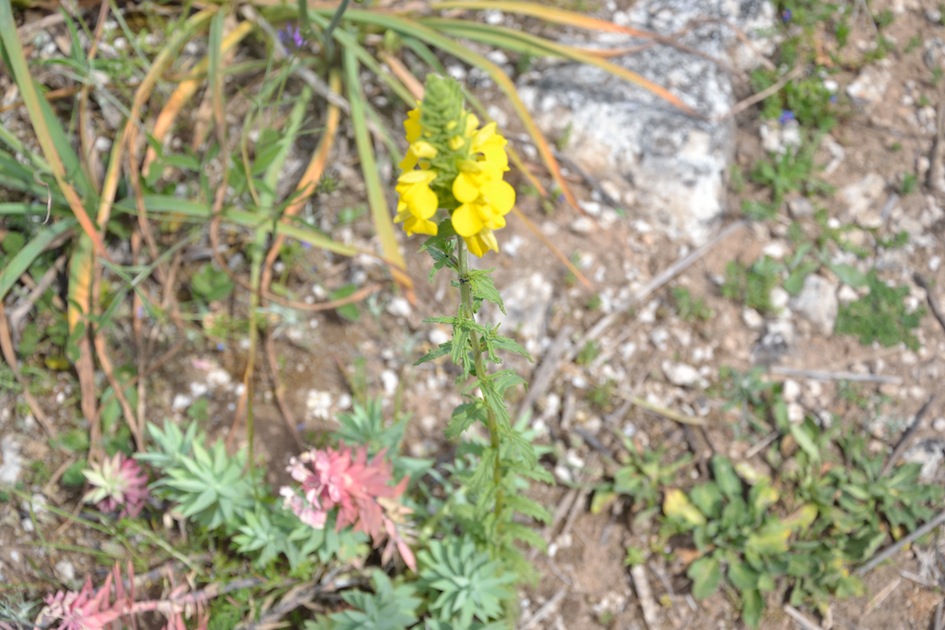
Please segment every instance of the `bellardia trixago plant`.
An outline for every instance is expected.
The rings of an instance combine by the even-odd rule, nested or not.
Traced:
[[[461,371],[457,381],[464,385],[465,402],[455,409],[445,435],[455,439],[476,423],[488,431],[488,444],[473,441],[465,445],[477,459],[474,468],[458,480],[465,490],[453,496],[451,512],[459,521],[458,526],[504,567],[526,575],[531,571],[515,541],[520,540],[539,547],[545,543],[519,516],[545,520],[550,517],[542,507],[524,496],[530,478],[551,482],[551,477],[538,463],[538,456],[529,435],[513,422],[505,400],[508,390],[524,382],[513,370],[489,371],[488,363],[500,364],[499,351],[510,351],[529,359],[528,353],[514,341],[498,334],[498,328],[480,325],[475,318],[484,299],[505,310],[489,270],[469,269],[467,250],[480,257],[499,248],[494,231],[505,226],[505,218],[515,203],[515,190],[502,178],[509,169],[504,140],[492,122],[480,128],[478,119],[465,109],[461,88],[455,80],[432,75],[426,78],[424,99],[409,115],[404,124],[409,148],[401,164],[403,171],[396,184],[399,197],[396,221],[402,222],[406,233],[430,235],[422,248],[434,258],[434,273],[446,267],[456,276],[452,286],[458,288],[459,305],[456,316],[434,318],[429,321],[452,326],[453,338],[421,358],[420,363],[448,354]],[[463,503],[462,496],[472,497],[473,505]]]

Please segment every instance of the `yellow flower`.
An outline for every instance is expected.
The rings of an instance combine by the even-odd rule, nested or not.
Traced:
[[[472,114],[468,118],[466,136],[470,138],[471,150],[475,159],[462,161],[459,165],[460,170],[452,186],[453,195],[461,205],[453,212],[451,220],[455,231],[463,238],[472,253],[480,257],[487,251],[500,249],[492,231],[506,226],[505,215],[510,212],[515,202],[515,189],[501,178],[508,169],[508,159],[504,148],[507,140],[495,132],[495,123],[490,123],[476,132],[478,122]]]
[[[408,170],[399,177],[396,188],[399,198],[395,222],[404,222],[404,229],[408,235],[420,233],[434,236],[437,232],[437,224],[429,219],[437,212],[439,206],[437,196],[429,186],[436,179],[436,173],[428,170]]]
[[[496,132],[496,123],[490,123],[480,128],[479,118],[463,110],[461,92],[454,80],[432,76],[428,78],[424,101],[408,113],[404,128],[408,149],[400,165],[402,172],[396,187],[399,198],[395,221],[402,222],[406,233],[437,234],[437,225],[433,218],[441,207],[450,212],[453,229],[466,243],[470,251],[480,257],[488,251],[498,251],[499,247],[494,231],[506,226],[505,217],[515,205],[515,190],[502,178],[509,169],[505,138]]]

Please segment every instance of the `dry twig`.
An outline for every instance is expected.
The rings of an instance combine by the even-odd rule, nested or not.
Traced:
[[[658,616],[658,607],[653,597],[649,582],[643,565],[636,565],[631,568],[630,572],[636,594],[640,603],[645,623],[648,629],[653,630],[659,627]]]
[[[945,315],[942,311],[937,299],[928,280],[922,275],[917,272],[912,276],[916,284],[926,291],[927,302],[935,318],[945,332]]]
[[[844,371],[812,370],[786,367],[774,365],[768,368],[768,373],[772,375],[801,378],[822,381],[839,381],[862,382],[902,385],[902,378],[895,376],[867,374]]]
[[[566,587],[562,587],[537,611],[523,624],[520,626],[522,630],[527,630],[531,628],[537,627],[537,624],[545,619],[553,613],[561,601],[566,595],[569,589]]]
[[[747,221],[739,221],[728,226],[707,242],[668,267],[662,272],[653,278],[627,299],[615,305],[613,311],[599,319],[568,351],[564,360],[569,361],[573,360],[579,350],[589,342],[596,340],[610,327],[616,323],[627,311],[647,298],[653,293],[691,266],[722,241],[739,231],[747,225]]]
[[[945,511],[942,511],[930,521],[924,525],[874,556],[871,560],[856,570],[856,575],[863,576],[881,563],[894,555],[903,548],[918,539],[927,534],[945,522]]]
[[[804,630],[822,630],[821,626],[820,626],[809,619],[792,606],[786,604],[783,608],[784,612],[794,620],[797,624],[800,627]]]
[[[912,439],[920,427],[924,417],[936,397],[934,393],[919,410],[910,426],[903,434],[893,450],[889,458],[881,471],[881,475],[885,476],[907,449]]]

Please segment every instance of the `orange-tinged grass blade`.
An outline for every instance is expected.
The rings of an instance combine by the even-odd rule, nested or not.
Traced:
[[[581,49],[561,44],[539,37],[502,27],[484,25],[458,20],[434,18],[422,21],[440,30],[495,46],[514,49],[526,46],[545,54],[566,58],[600,68],[613,75],[642,87],[688,115],[696,117],[700,115],[665,88],[628,69],[597,56],[589,55]]]
[[[382,52],[378,58],[388,66],[390,70],[407,88],[416,100],[422,100],[424,89],[422,83],[406,67],[398,58],[386,52]]]
[[[96,251],[100,256],[107,257],[103,240],[88,214],[80,196],[74,187],[69,183],[61,158],[49,129],[49,125],[58,123],[47,121],[37,88],[31,75],[21,43],[18,36],[9,0],[0,0],[0,37],[15,80],[19,88],[40,147],[59,188],[65,197],[71,210]]]
[[[595,18],[576,12],[554,7],[525,2],[493,0],[486,1],[478,0],[447,0],[431,3],[430,8],[434,10],[457,9],[480,10],[495,10],[538,18],[548,22],[561,24],[584,29],[618,33],[640,38],[655,39],[658,35],[648,31],[622,26],[609,21]]]
[[[326,117],[325,128],[311,159],[296,188],[296,197],[288,206],[283,216],[295,216],[301,209],[307,200],[314,192],[325,171],[330,152],[333,147],[339,124],[341,111],[337,105],[329,104]],[[331,90],[340,96],[342,84],[340,74],[334,70],[329,76],[329,86]]]
[[[93,352],[89,331],[90,322],[88,318],[92,302],[92,285],[94,273],[95,259],[92,240],[86,234],[80,234],[74,242],[74,249],[70,257],[69,270],[67,321],[70,334],[70,342],[74,342],[79,354],[72,359],[80,385],[80,408],[90,425],[90,459],[97,460],[102,454],[100,420],[97,405],[97,389],[95,384]],[[77,328],[81,323],[85,328],[77,335]]]
[[[209,63],[209,58],[205,57],[193,67],[190,74],[193,78],[182,81],[172,93],[167,102],[155,121],[151,134],[157,143],[162,143],[177,117],[182,109],[190,100],[203,83],[202,77],[207,70]],[[236,28],[224,37],[222,44],[223,53],[230,50],[252,32],[253,26],[252,22],[245,21],[240,23]],[[145,156],[142,170],[143,176],[147,176],[151,165],[157,156],[155,149],[150,145]]]
[[[377,168],[374,151],[366,123],[366,106],[358,75],[358,64],[355,54],[350,48],[345,48],[344,55],[345,80],[351,110],[350,115],[370,206],[376,231],[393,277],[406,290],[406,297],[411,301],[415,300],[412,281],[405,270],[406,266],[397,241],[391,214]]]
[[[214,7],[200,11],[189,18],[181,29],[173,33],[170,40],[156,56],[149,70],[136,91],[126,123],[118,140],[113,145],[99,203],[97,219],[99,226],[104,226],[108,222],[119,182],[122,158],[125,147],[136,138],[140,112],[149,98],[154,87],[169,65],[176,60],[178,51],[188,39],[205,26],[218,9]]]
[[[345,14],[345,18],[351,21],[372,24],[410,35],[428,43],[465,62],[478,67],[487,73],[509,99],[515,111],[535,145],[542,160],[570,205],[576,210],[580,211],[576,198],[561,173],[560,167],[549,145],[518,94],[514,84],[507,74],[497,65],[481,55],[428,27],[411,20],[392,15],[349,9]]]

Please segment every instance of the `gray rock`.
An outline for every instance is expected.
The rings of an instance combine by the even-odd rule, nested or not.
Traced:
[[[945,457],[945,440],[939,439],[927,439],[919,442],[903,454],[903,461],[911,463],[918,463],[922,465],[922,469],[919,478],[927,483],[935,479],[938,472]]]
[[[55,564],[55,569],[60,580],[68,584],[72,583],[76,578],[76,572],[74,564],[67,560],[61,560]]]
[[[0,455],[2,455],[2,459],[0,459],[0,485],[14,485],[18,479],[22,470],[23,461],[20,452],[20,444],[11,436],[5,436],[0,444]]]
[[[945,67],[945,40],[939,37],[935,37],[927,40],[924,47],[923,60],[929,70]]]
[[[867,66],[847,88],[847,94],[853,99],[867,105],[871,105],[882,100],[885,95],[891,76],[890,71],[878,65],[872,64]]]
[[[806,278],[802,291],[791,303],[792,309],[809,321],[821,334],[828,335],[832,333],[836,321],[838,310],[838,301],[835,287],[827,280],[821,276],[812,274]]]
[[[789,212],[793,218],[798,219],[812,217],[815,211],[813,204],[806,197],[796,197],[787,202]]]
[[[681,387],[704,387],[707,383],[696,368],[686,364],[668,361],[664,361],[661,366],[664,373],[668,380],[675,385]]]
[[[571,129],[567,156],[597,179],[610,181],[622,190],[634,190],[638,211],[672,235],[683,234],[698,242],[705,241],[724,209],[725,175],[734,150],[734,119],[720,120],[735,102],[730,79],[725,69],[705,58],[667,46],[653,46],[613,61],[668,89],[706,119],[690,117],[649,92],[597,68],[562,64],[523,76],[518,86],[523,99],[544,131],[554,138]],[[684,45],[724,60],[735,39],[723,22],[733,23],[757,41],[763,39],[761,31],[772,28],[775,14],[769,2],[756,0],[707,0],[699,3],[686,0],[644,0],[633,5],[626,19],[636,27],[665,34],[684,33],[676,37]],[[620,46],[639,44],[643,41],[600,36],[592,43]]]
[[[883,225],[882,208],[882,198],[885,192],[886,184],[885,180],[877,173],[870,173],[858,181],[843,188],[840,192],[840,197],[847,205],[848,219],[856,221],[861,227],[869,229],[878,228]]]

